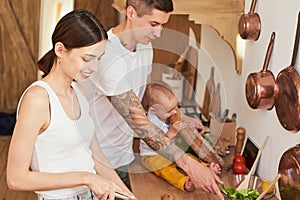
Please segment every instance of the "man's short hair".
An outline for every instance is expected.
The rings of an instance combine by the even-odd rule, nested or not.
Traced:
[[[173,11],[173,4],[172,0],[127,0],[126,3],[126,9],[128,6],[132,6],[136,11],[138,16],[140,17],[146,14],[150,15],[151,14],[153,9],[156,9],[168,13]]]

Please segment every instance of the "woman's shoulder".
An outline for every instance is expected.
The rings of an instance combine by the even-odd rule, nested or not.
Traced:
[[[22,99],[22,102],[28,104],[36,106],[34,107],[39,107],[41,108],[49,105],[49,102],[48,93],[46,89],[38,85],[33,85],[29,87],[25,92]]]

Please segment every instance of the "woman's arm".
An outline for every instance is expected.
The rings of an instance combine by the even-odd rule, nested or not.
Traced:
[[[87,172],[54,173],[44,173],[32,171],[30,169],[30,165],[35,143],[39,133],[46,129],[50,121],[49,101],[47,92],[43,89],[37,86],[34,86],[27,91],[22,100],[19,109],[18,116],[12,137],[8,154],[7,171],[7,184],[10,189],[20,191],[33,191],[50,190],[66,188],[84,185],[90,186],[97,184],[97,190],[94,191],[98,194],[108,194],[114,191],[114,185],[97,175]]]
[[[90,147],[92,151],[95,164],[95,167],[94,167],[97,173],[98,174],[106,179],[113,181],[116,185],[116,191],[129,197],[134,197],[130,190],[127,187],[120,178],[107,159],[103,153],[99,145],[96,135],[94,135]]]

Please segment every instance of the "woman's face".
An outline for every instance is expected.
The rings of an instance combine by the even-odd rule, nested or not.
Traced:
[[[98,68],[102,57],[105,51],[106,44],[107,42],[106,40],[102,40],[102,41],[87,47],[77,48],[67,51],[66,56],[62,61],[63,67],[65,65],[64,70],[67,74],[71,76],[71,78],[79,82],[81,82],[87,80],[93,72],[97,71]]]

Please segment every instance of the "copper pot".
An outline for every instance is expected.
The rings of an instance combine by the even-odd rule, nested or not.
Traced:
[[[300,31],[300,11],[298,17],[298,22],[296,34],[295,39],[293,54],[291,64],[290,66],[282,70],[278,75],[276,79],[275,96],[275,105],[277,116],[282,126],[287,130],[296,133],[300,130],[300,77],[295,67],[296,62],[299,43]]]
[[[254,40],[256,41],[259,37],[261,28],[261,24],[259,15],[256,13],[254,13],[254,10],[256,3],[257,0],[253,0],[251,6],[249,13],[245,14],[244,14],[240,17],[239,22],[238,28],[241,38],[245,39]]]
[[[300,144],[297,144],[297,145],[291,148],[284,152],[280,159],[278,170],[278,171],[282,176],[282,177],[279,181],[279,185],[280,195],[282,200],[290,200],[299,199],[300,189],[299,184],[300,186]]]
[[[250,107],[254,109],[272,109],[274,105],[274,96],[275,80],[274,76],[271,71],[267,70],[271,54],[273,49],[275,36],[275,33],[273,32],[270,40],[264,63],[263,68],[259,73],[252,73],[248,75],[245,88],[247,101]]]
[[[297,145],[291,148],[290,148],[283,153],[280,160],[278,169],[280,173],[280,171],[292,168],[296,168],[300,170],[300,144],[297,144]]]

